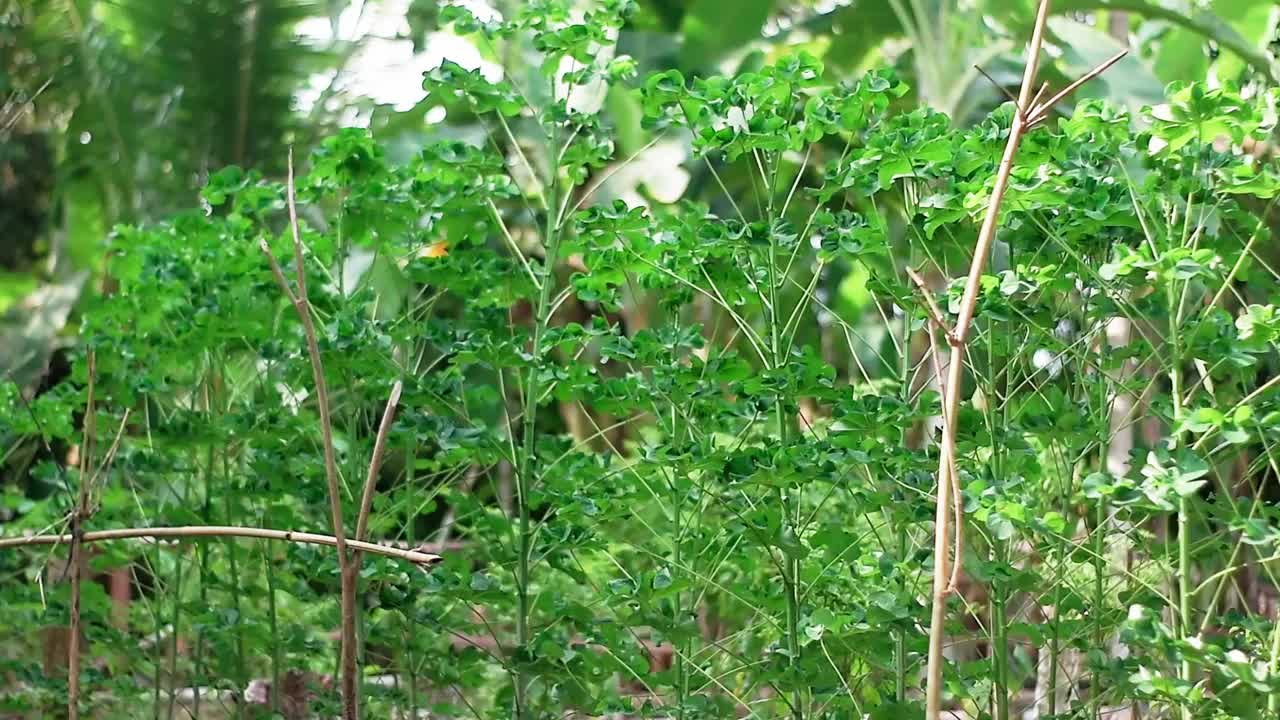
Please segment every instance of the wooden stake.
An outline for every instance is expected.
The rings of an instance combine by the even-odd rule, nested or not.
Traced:
[[[305,277],[304,256],[296,210],[292,148],[288,155],[286,194],[290,228],[293,240],[296,292],[290,289],[281,269],[265,240],[260,241],[260,247],[267,258],[276,281],[293,305],[302,323],[313,375],[323,443],[323,449],[333,531],[337,549],[341,581],[341,684],[344,720],[358,720],[358,681],[356,661],[356,599],[355,576],[347,570],[353,561],[347,551],[340,485],[338,477],[328,394],[315,328],[311,317]]]
[[[1050,5],[1049,0],[1041,0],[1030,44],[1012,125],[983,223],[979,233],[953,337],[948,377],[944,387],[943,412],[944,423],[937,484],[932,605],[926,680],[926,720],[941,720],[943,648],[947,599],[952,585],[948,570],[949,530],[953,464],[949,461],[955,452],[958,413],[966,346],[977,303],[977,294],[998,224],[1000,206],[1007,188],[1017,150],[1027,126],[1027,113],[1038,69],[1038,62]]]
[[[947,596],[956,589],[962,540],[958,531],[962,516],[955,457],[959,404],[965,354],[981,286],[981,279],[998,228],[1000,207],[1007,189],[1017,150],[1024,135],[1047,118],[1052,106],[1117,62],[1125,53],[1118,53],[1043,103],[1039,101],[1047,89],[1043,84],[1033,96],[1043,38],[1049,12],[1049,0],[1041,0],[1027,55],[1026,65],[1005,150],[998,168],[984,221],[979,232],[956,324],[950,332],[952,349],[943,401],[943,433],[937,484],[932,607],[926,680],[926,720],[939,720],[941,715],[943,648]],[[952,572],[948,573],[949,509],[952,491],[956,493],[955,503],[959,509],[956,518],[955,552],[957,556]]]

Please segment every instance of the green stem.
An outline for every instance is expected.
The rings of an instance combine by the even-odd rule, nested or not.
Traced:
[[[801,613],[799,585],[800,581],[800,561],[796,558],[787,557],[783,565],[783,580],[786,599],[786,640],[791,671],[789,681],[793,686],[791,713],[794,720],[803,720],[806,714],[804,690],[800,674],[801,642],[799,626]],[[778,294],[779,286],[776,238],[771,230],[768,267],[769,277],[769,307],[768,320],[771,343],[771,372],[784,367],[782,329],[778,322]],[[798,491],[780,488],[778,492],[784,515],[785,531],[792,536],[791,542],[800,542],[801,522]],[[780,445],[785,448],[790,443],[791,427],[787,417],[787,402],[780,396],[775,402],[774,411]],[[772,197],[770,197],[768,216],[772,227]]]
[[[516,587],[518,607],[516,619],[518,652],[527,652],[530,639],[530,568],[533,548],[532,525],[530,516],[529,497],[535,477],[536,421],[538,400],[542,391],[540,365],[544,337],[550,321],[551,292],[561,239],[557,211],[561,200],[557,167],[550,167],[547,185],[547,214],[544,235],[546,251],[542,269],[531,352],[532,361],[525,387],[523,418],[523,442],[515,479],[518,520]],[[518,720],[526,720],[532,717],[529,707],[529,685],[532,679],[520,663],[515,671],[514,717]],[[554,150],[556,143],[554,128],[549,139],[549,149]]]
[[[900,704],[906,702],[907,677],[907,664],[906,631],[898,628],[895,632],[895,699]],[[906,557],[908,550],[908,538],[906,526],[903,524],[898,527],[898,554],[900,562]]]
[[[676,633],[681,639],[677,647],[673,641],[673,659],[674,687],[676,695],[676,720],[685,720],[690,680],[687,659],[692,656],[692,638],[682,633]],[[683,500],[686,496],[676,483],[677,471],[673,469],[671,475],[671,500],[673,519],[673,572],[684,572],[683,538],[684,526]],[[682,589],[675,594],[672,623],[673,628],[679,628],[683,623],[686,610],[685,593]],[[676,440],[686,440],[688,435],[688,426],[680,424],[680,416],[673,404],[670,414],[671,421],[670,436]],[[696,593],[688,606],[691,611],[697,604]],[[696,570],[691,575],[696,578]]]
[[[1192,634],[1192,598],[1189,519],[1189,498],[1180,492],[1177,505],[1178,591],[1178,631],[1181,640],[1186,641]],[[1170,281],[1167,294],[1169,324],[1168,330],[1172,353],[1170,368],[1173,434],[1171,450],[1175,452],[1182,446],[1182,433],[1178,430],[1182,415],[1182,395],[1181,350],[1179,334],[1179,298],[1175,281]],[[1190,658],[1184,656],[1179,668],[1179,678],[1188,685],[1192,684],[1192,670]],[[1192,709],[1184,704],[1181,709],[1181,717],[1185,720],[1192,720]]]
[[[1049,679],[1047,697],[1049,716],[1056,716],[1057,712],[1058,675],[1060,659],[1060,635],[1061,631],[1060,614],[1058,610],[1061,606],[1061,583],[1055,583],[1054,598],[1054,609],[1049,638],[1049,646],[1048,675]],[[1063,553],[1061,559],[1060,572],[1065,571],[1067,556]]]
[[[994,713],[995,720],[1009,720],[1007,648],[1008,648],[1007,633],[1006,601],[1004,583],[997,579],[993,579],[991,588],[992,604],[991,610],[993,679],[995,704]],[[998,567],[1006,561],[1001,547],[994,540],[992,548],[992,560]]]
[[[1094,647],[1100,649],[1105,647],[1105,631],[1103,623],[1103,615],[1105,607],[1105,564],[1107,511],[1105,501],[1100,500],[1097,511],[1096,525],[1093,541],[1094,583],[1094,597],[1091,618],[1093,629]],[[1101,688],[1097,686],[1099,678],[1095,675],[1090,682],[1090,717],[1101,718],[1102,709],[1101,700]],[[1101,460],[1105,467],[1108,451],[1105,444]]]
[[[201,705],[200,687],[203,683],[206,674],[203,661],[205,633],[203,623],[197,633],[194,657],[195,678],[192,684],[194,693],[193,704],[193,715],[199,717]],[[211,499],[210,487],[214,471],[214,460],[213,445],[207,447],[205,475],[204,500],[201,512],[202,521],[206,524],[212,524]],[[202,546],[195,549],[199,554],[198,578],[200,607],[209,608],[207,586],[207,580],[209,576],[207,547]]]
[[[902,326],[902,338],[899,355],[899,390],[900,398],[905,405],[909,404],[911,393],[911,354],[910,350],[911,324],[904,314]],[[895,697],[899,705],[906,702],[908,660],[906,642],[906,629],[899,628],[895,633]],[[905,563],[909,548],[908,522],[897,522],[897,534],[898,562]],[[907,427],[904,423],[900,430],[899,448],[907,448]],[[903,572],[902,580],[905,587],[907,581],[907,575]]]
[[[1178,516],[1177,524],[1178,566],[1178,597],[1179,630],[1182,641],[1188,640],[1192,634],[1192,598],[1189,526],[1189,500],[1187,496],[1180,495],[1177,508]],[[1171,373],[1173,404],[1173,420],[1175,425],[1181,421],[1181,376],[1176,349],[1175,358]],[[1192,682],[1192,669],[1190,659],[1185,656],[1180,665],[1180,679],[1189,684]],[[1183,706],[1182,713],[1183,720],[1192,720],[1191,707]],[[1175,451],[1180,443],[1179,433],[1175,433],[1174,439]]]
[[[183,578],[185,563],[180,557],[177,563],[172,615],[169,644],[169,675],[168,679],[170,688],[167,715],[170,720],[175,717],[175,707],[178,685],[178,638],[180,626],[182,602]]]
[[[786,592],[787,610],[787,646],[788,664],[791,668],[791,716],[796,720],[805,720],[805,694],[800,672],[800,560],[789,556],[783,561],[782,588]],[[778,276],[777,239],[771,231],[769,235],[769,340],[772,344],[772,370],[776,371],[784,366],[782,329],[778,323],[778,292],[782,281]],[[778,488],[778,499],[782,504],[783,522],[792,542],[800,542],[800,495],[797,489]],[[787,417],[787,398],[779,396],[773,407],[773,416],[777,424],[778,442],[783,448],[791,444],[791,424]],[[769,224],[773,225],[773,198],[771,194],[768,212]],[[763,177],[761,182],[767,182],[768,177]]]
[[[153,720],[160,720],[161,714],[162,662],[161,663],[160,639],[162,631],[161,618],[161,610],[159,606],[159,598],[158,593],[156,599],[145,603],[153,618],[154,642],[152,647],[155,655],[153,673]],[[149,558],[150,570],[152,575],[158,578],[159,560],[159,550],[155,550]]]
[[[1271,673],[1274,674],[1280,673],[1280,620],[1277,620],[1274,624],[1272,633],[1269,664]],[[1268,698],[1268,716],[1272,718],[1280,718],[1280,694],[1272,692]]]
[[[674,652],[673,664],[676,695],[676,720],[684,720],[687,689],[687,670],[685,666],[685,656],[688,651],[686,639],[679,648],[673,648]],[[672,495],[674,542],[674,568],[678,569],[683,567],[682,548],[682,523],[681,494],[674,482],[675,476],[673,472]],[[683,622],[684,605],[683,590],[675,594],[673,613],[673,627],[677,627]],[[675,436],[676,413],[672,412],[673,436]]]
[[[1007,600],[1005,583],[997,577],[992,579],[991,588],[992,606],[991,610],[994,701],[994,720],[1009,720],[1009,684],[1007,619],[1006,606]],[[1003,372],[1004,386],[1002,395],[996,392],[997,377],[993,376],[989,383],[988,401],[993,413],[999,412],[998,427],[1008,427],[1007,403],[1001,403],[998,410],[993,409],[999,397],[1010,397],[1009,372]],[[996,442],[992,454],[992,471],[997,483],[1003,482],[1003,444]],[[1008,562],[1007,549],[998,538],[992,537],[991,558],[998,568]],[[1005,341],[1005,357],[1013,357],[1012,339],[1013,330],[1006,321],[1002,335]],[[994,342],[987,342],[988,367],[994,369],[997,365],[994,354]]]
[[[233,625],[233,631],[235,635],[236,655],[236,665],[233,675],[238,688],[245,688],[245,651],[243,630],[240,619],[242,614],[241,603],[241,578],[239,572],[238,550],[237,545],[231,538],[227,538],[230,583],[235,619]],[[232,522],[232,493],[228,490],[224,501],[228,522]],[[243,709],[239,703],[237,709],[237,717],[243,717]],[[225,454],[223,460],[224,479],[226,470]]]

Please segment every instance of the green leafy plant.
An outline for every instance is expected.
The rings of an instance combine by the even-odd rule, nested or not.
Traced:
[[[283,183],[235,166],[210,175],[200,210],[114,231],[106,271],[113,287],[86,311],[72,377],[33,399],[0,385],[4,441],[47,450],[26,494],[4,494],[3,568],[14,577],[37,577],[49,551],[7,549],[68,542],[94,568],[131,567],[140,598],[120,617],[94,583],[5,586],[4,622],[72,626],[95,659],[75,675],[85,716],[176,716],[184,688],[195,688],[195,714],[259,676],[272,678],[265,705],[285,716],[539,718],[617,713],[638,717],[915,717],[949,707],[1004,720],[1031,703],[1046,717],[1098,717],[1123,704],[1181,717],[1272,717],[1280,693],[1280,628],[1237,584],[1271,584],[1276,517],[1268,497],[1278,417],[1275,274],[1262,253],[1280,175],[1241,148],[1271,132],[1276,96],[1183,85],[1139,118],[1096,101],[1007,105],[971,129],[903,102],[909,88],[888,70],[838,82],[813,54],[787,54],[733,76],[656,72],[640,79],[615,44],[631,4],[537,1],[501,19],[447,7],[437,20],[497,55],[518,47],[539,61],[497,76],[446,62],[424,76],[429,102],[488,130],[475,142],[443,138],[400,162],[363,130],[334,133]],[[637,156],[665,141],[687,146],[691,188],[675,203],[641,184],[628,204],[608,184],[630,166],[599,99],[616,91],[639,108]],[[6,702],[16,711],[56,713],[67,684],[14,651],[2,663],[26,684]],[[944,656],[936,634],[936,704],[926,703],[930,616],[949,638],[986,644],[985,654]],[[957,558],[947,558],[953,522],[966,528]],[[82,472],[61,467],[61,452],[74,443]],[[1003,222],[982,226],[1002,196]],[[127,660],[142,639],[152,648],[143,660]],[[239,544],[231,535],[295,542]],[[178,543],[107,542],[142,536]]]

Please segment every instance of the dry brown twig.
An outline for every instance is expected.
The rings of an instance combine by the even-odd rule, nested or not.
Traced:
[[[954,462],[950,460],[955,452],[959,403],[967,341],[975,313],[981,282],[999,221],[1001,204],[1009,183],[1017,150],[1024,135],[1047,118],[1052,107],[1084,83],[1094,78],[1124,56],[1122,51],[1043,103],[1038,102],[1045,92],[1045,85],[1033,96],[1042,44],[1049,11],[1049,0],[1041,0],[1027,54],[1026,65],[1006,146],[998,168],[986,213],[979,232],[956,323],[951,332],[951,355],[943,401],[943,435],[939,463],[935,525],[933,591],[926,683],[926,720],[939,720],[941,715],[943,649],[947,598],[954,586],[954,573],[948,573],[949,512],[952,504]]]
[[[81,533],[80,540],[83,544],[142,538],[167,538],[184,539],[208,537],[236,537],[274,540],[297,543],[336,547],[338,542],[335,536],[296,531],[234,526],[177,526],[169,527],[121,528]],[[426,551],[426,546],[410,549],[401,548],[386,544],[347,540],[346,544],[351,548],[359,551],[402,560],[425,566],[436,563],[441,559],[439,555]],[[74,535],[68,533],[0,538],[0,549],[34,546],[70,544]]]
[[[356,601],[355,574],[349,572],[352,560],[347,551],[340,486],[334,449],[328,392],[314,324],[311,317],[305,277],[304,256],[296,209],[292,148],[289,149],[287,169],[286,197],[294,254],[296,294],[290,287],[265,238],[260,241],[260,248],[267,258],[276,281],[297,312],[302,323],[312,370],[322,434],[324,459],[332,522],[341,580],[341,653],[343,713],[344,720],[358,720],[358,681],[356,663]]]
[[[70,558],[71,586],[68,653],[68,720],[79,720],[81,607],[81,595],[83,540],[83,524],[90,516],[89,497],[93,476],[86,472],[92,465],[92,444],[96,434],[95,386],[96,382],[96,354],[91,347],[87,355],[87,369],[88,377],[86,405],[81,451],[78,461],[80,485],[76,507],[72,512],[70,527]]]
[[[947,594],[956,592],[963,565],[964,505],[953,446],[949,455],[940,460],[945,463],[945,471],[940,469],[940,475],[945,472],[951,485],[953,501],[953,547]],[[925,280],[916,270],[907,265],[906,271],[911,280],[918,286],[932,325],[948,339],[949,344],[956,343],[956,337],[946,321]],[[933,333],[929,332],[928,337],[933,373],[939,384],[939,392],[945,396],[945,390],[939,353]],[[943,421],[944,433],[954,420],[943,406]],[[954,437],[955,430],[954,426],[951,431]]]
[[[82,558],[85,533],[84,527],[95,511],[92,495],[93,487],[111,465],[117,453],[131,410],[125,410],[111,444],[100,465],[94,470],[92,463],[96,438],[96,417],[95,394],[97,375],[96,350],[89,346],[87,354],[87,395],[82,441],[78,462],[80,484],[75,507],[69,517],[70,533],[67,540],[71,545],[68,569],[71,574],[71,606],[69,615],[68,662],[68,720],[77,720],[79,716],[80,672],[80,649]],[[110,273],[104,270],[99,290],[102,295],[110,295],[112,286]],[[103,265],[108,268],[111,251],[109,247],[104,251]],[[93,471],[86,479],[86,469]]]
[[[357,518],[356,540],[365,541],[367,534],[367,528],[373,497],[375,493],[378,473],[381,467],[388,436],[401,397],[403,382],[398,379],[393,385],[379,425],[362,495],[361,504]],[[357,551],[353,565],[358,569],[360,558]]]

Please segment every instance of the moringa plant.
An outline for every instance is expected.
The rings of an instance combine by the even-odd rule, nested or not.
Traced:
[[[635,80],[635,63],[613,47],[630,4],[538,1],[502,18],[449,7],[440,18],[493,52],[530,47],[541,62],[495,75],[446,62],[424,77],[429,100],[490,130],[479,142],[442,138],[401,162],[360,129],[335,133],[284,183],[233,166],[211,176],[201,208],[156,225],[116,229],[107,266],[112,287],[86,312],[72,378],[31,399],[0,385],[4,440],[46,449],[29,482],[48,498],[32,504],[6,493],[2,566],[12,577],[1,612],[6,627],[61,624],[72,606],[86,655],[72,699],[87,717],[175,716],[191,687],[196,714],[212,712],[214,693],[271,676],[270,708],[286,715],[297,707],[284,682],[295,670],[344,678],[304,699],[318,716],[439,717],[904,718],[951,708],[975,717],[1097,718],[1131,705],[1148,717],[1278,717],[1280,630],[1274,615],[1276,430],[1280,419],[1272,207],[1280,182],[1273,164],[1242,149],[1272,130],[1277,96],[1198,86],[1170,86],[1168,103],[1137,116],[1088,100],[1066,114],[1052,95],[1025,95],[969,129],[930,109],[903,109],[904,83],[885,70],[834,85],[812,54],[784,55],[736,76],[686,77],[672,70]],[[675,203],[641,184],[632,203],[609,195],[610,179],[666,142],[684,144],[694,185]],[[92,581],[73,592],[40,573],[53,544],[89,555],[88,568],[129,567],[138,597],[118,618]],[[66,680],[33,666],[21,636],[1,651],[15,711],[50,714],[67,700]],[[620,158],[598,105],[606,90],[628,92],[650,144]],[[299,541],[282,543],[186,542],[214,535]],[[71,445],[83,472],[58,466]],[[146,536],[178,543],[109,542]],[[1131,336],[1107,335],[1123,318]]]

